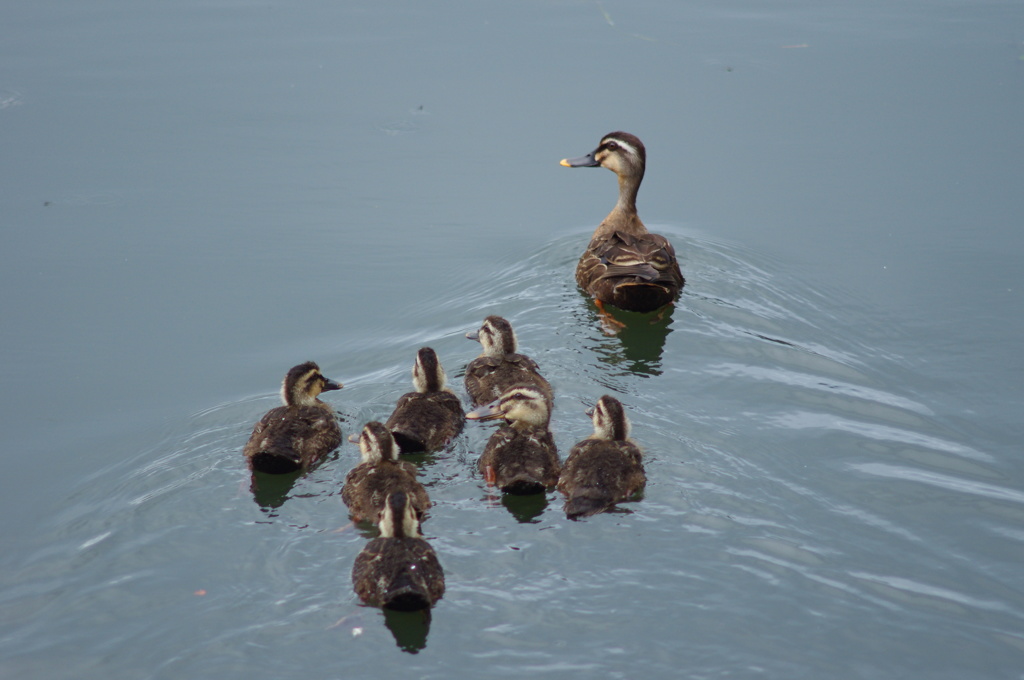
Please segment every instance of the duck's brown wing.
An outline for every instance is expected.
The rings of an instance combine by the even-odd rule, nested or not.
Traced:
[[[646,480],[639,449],[630,442],[624,442],[587,439],[575,445],[568,456],[560,474],[557,487],[567,498],[564,510],[570,518],[584,517],[603,511],[618,502],[628,500],[634,496],[644,487]]]
[[[427,609],[443,596],[445,589],[444,574],[435,552],[426,540],[415,538],[378,538],[370,541],[358,555],[353,565],[352,577],[354,590],[363,602],[375,606],[380,606],[400,610]]]
[[[504,426],[493,434],[478,462],[478,470],[486,477],[492,474],[496,485],[504,491],[515,494],[539,493],[554,487],[558,480],[560,465],[554,438],[546,428],[519,428]]]
[[[493,375],[502,364],[501,360],[489,357],[482,356],[474,359],[467,365],[465,373],[465,387],[472,403],[477,406],[489,403],[500,396],[500,392],[494,395],[494,384]]]
[[[465,380],[466,387],[474,406],[485,405],[501,397],[504,392],[513,387],[520,386],[532,386],[541,390],[548,399],[549,407],[553,404],[553,391],[547,380],[540,374],[538,364],[531,358],[522,354],[505,354],[501,359],[486,357],[478,357],[467,366]]]
[[[459,397],[449,392],[432,392],[428,393],[410,393],[403,396],[385,425],[393,434],[403,453],[438,450],[446,446],[450,440],[461,432],[464,426],[465,417]]]
[[[636,236],[619,230],[593,239],[579,261],[576,272],[577,283],[595,298],[631,311],[651,311],[671,302],[677,297],[685,282],[680,270],[673,246],[664,236],[649,233]]]
[[[254,426],[252,434],[243,451],[254,469],[272,472],[285,472],[301,468],[309,468],[331,451],[339,446],[342,440],[342,433],[336,417],[330,409],[316,406],[282,406],[271,410]]]

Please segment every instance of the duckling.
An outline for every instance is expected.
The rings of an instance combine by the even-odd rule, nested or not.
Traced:
[[[431,607],[445,592],[444,573],[434,550],[421,535],[415,509],[405,493],[397,491],[388,495],[379,519],[380,537],[370,540],[354,561],[352,573],[354,590],[365,604],[401,611],[415,611]]]
[[[425,346],[418,351],[412,374],[415,391],[401,396],[394,411],[385,423],[403,453],[438,450],[442,448],[463,429],[465,419],[460,399],[446,385],[446,374],[434,350]]]
[[[317,398],[321,392],[342,389],[342,384],[323,377],[317,364],[311,361],[296,366],[289,370],[282,383],[281,394],[284,405],[271,410],[255,425],[243,452],[252,470],[274,474],[280,474],[309,469],[340,444],[342,439],[341,428],[331,407]]]
[[[482,353],[467,365],[465,375],[465,386],[474,406],[486,405],[498,399],[510,388],[516,386],[531,386],[541,391],[547,401],[549,410],[553,403],[553,394],[550,384],[540,375],[537,363],[527,356],[517,353],[517,337],[510,323],[500,316],[492,315],[486,318],[478,331],[467,333],[467,338],[478,340],[482,346]]]
[[[478,462],[478,468],[489,484],[495,484],[504,492],[519,495],[539,493],[554,487],[558,480],[560,464],[553,436],[548,429],[550,414],[548,398],[543,391],[535,387],[522,386],[511,388],[496,402],[467,413],[467,418],[481,420],[504,418],[507,422],[493,434]]]
[[[600,398],[592,411],[594,434],[573,447],[560,473],[557,488],[568,497],[563,509],[571,520],[603,512],[616,503],[633,497],[645,486],[646,480],[640,448],[629,438],[631,426],[621,403],[614,397],[607,395]]]
[[[672,245],[665,237],[649,232],[638,216],[636,206],[636,197],[645,172],[646,151],[642,142],[634,135],[617,130],[604,136],[595,150],[583,157],[562,160],[560,164],[567,167],[605,167],[618,174],[619,201],[596,229],[589,244],[579,260],[575,275],[578,285],[593,297],[603,317],[610,318],[604,308],[607,303],[628,311],[651,312],[674,302],[685,283]]]
[[[428,493],[417,479],[417,468],[411,463],[399,460],[397,445],[389,430],[378,421],[366,423],[359,437],[359,447],[363,461],[347,474],[341,495],[354,521],[375,521],[383,509],[387,496],[400,491],[407,495],[409,504],[416,512],[417,518],[422,518],[430,504]]]

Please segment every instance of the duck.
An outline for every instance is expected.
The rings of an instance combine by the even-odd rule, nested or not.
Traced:
[[[631,424],[620,401],[613,396],[603,395],[591,411],[594,430],[592,435],[573,446],[560,473],[557,487],[567,498],[563,508],[569,519],[577,519],[603,512],[619,502],[633,498],[645,487],[646,479],[641,450],[630,437]]]
[[[643,313],[655,311],[675,302],[685,283],[672,244],[663,236],[649,232],[638,216],[636,205],[637,194],[645,173],[646,151],[640,139],[629,133],[617,131],[604,136],[595,150],[582,157],[562,159],[559,164],[568,167],[605,167],[618,175],[619,195],[616,205],[595,230],[577,265],[575,276],[578,285],[591,296],[603,317],[611,319],[604,306],[611,305],[624,310]]]
[[[412,372],[412,380],[415,390],[400,397],[393,412],[384,424],[390,430],[402,453],[438,450],[447,445],[449,441],[462,431],[465,421],[461,400],[454,392],[446,387],[446,374],[434,350],[428,346],[418,350]]]
[[[343,385],[324,376],[315,362],[310,361],[295,366],[288,371],[282,383],[281,394],[283,405],[270,410],[254,425],[250,438],[242,450],[251,470],[273,474],[281,474],[310,469],[341,444],[342,434],[336,415],[330,406],[317,398],[322,392],[342,389]]]
[[[430,504],[429,494],[417,478],[417,468],[411,463],[399,460],[398,447],[390,431],[381,422],[373,421],[365,425],[359,437],[361,460],[347,475],[341,493],[342,500],[348,508],[352,519],[357,522],[367,521],[376,522],[388,496],[401,491],[407,496],[409,505],[415,510],[418,519],[422,520]]]
[[[421,535],[419,521],[411,499],[407,494],[397,491],[387,495],[379,520],[380,536],[369,541],[355,559],[352,571],[352,579],[355,592],[365,604],[400,611],[413,611],[430,609],[445,593],[444,572],[433,548]]]
[[[480,341],[482,353],[468,364],[465,371],[465,386],[473,405],[477,407],[489,404],[500,398],[509,388],[516,386],[531,386],[542,392],[550,410],[553,403],[553,392],[549,382],[540,374],[538,364],[528,356],[518,353],[518,340],[511,325],[505,318],[495,315],[486,316],[479,330],[465,334],[467,338]]]
[[[506,423],[492,435],[478,461],[478,468],[488,484],[496,485],[503,492],[516,495],[526,495],[540,493],[554,488],[559,478],[560,461],[552,434],[549,430],[550,410],[547,395],[540,389],[530,386],[518,386],[508,390],[497,401],[469,412],[467,418],[477,420],[505,419]]]

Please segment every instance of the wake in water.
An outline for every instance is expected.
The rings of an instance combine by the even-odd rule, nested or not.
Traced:
[[[913,637],[922,629],[975,636],[1009,636],[1024,623],[1020,607],[998,594],[1014,591],[1016,570],[1004,559],[977,568],[965,526],[1019,548],[1024,537],[1016,527],[1024,496],[999,476],[999,459],[945,423],[910,387],[919,379],[910,363],[878,342],[884,322],[832,291],[816,289],[769,257],[660,225],[677,246],[688,284],[676,307],[659,321],[640,314],[615,338],[602,333],[597,311],[568,275],[579,254],[580,233],[559,237],[523,260],[447,296],[400,311],[402,331],[364,326],[327,340],[322,365],[347,385],[335,400],[346,436],[370,420],[384,419],[407,388],[409,363],[417,348],[429,344],[457,379],[480,348],[463,336],[489,314],[502,314],[515,326],[523,351],[535,359],[557,395],[551,434],[562,452],[591,433],[582,411],[607,392],[626,407],[643,454],[648,481],[642,501],[599,521],[566,527],[565,515],[544,495],[521,503],[489,497],[473,467],[491,431],[472,425],[445,450],[415,459],[433,501],[431,538],[451,577],[435,626],[456,625],[441,612],[453,606],[480,626],[496,629],[544,601],[544,611],[577,612],[617,606],[605,593],[627,593],[631,606],[705,649],[723,645],[715,630],[743,630],[754,637],[803,639],[819,626],[848,628],[851,644],[877,636]],[[164,440],[84,479],[68,498],[45,554],[26,557],[26,565],[76,564],[22,577],[27,592],[64,595],[66,608],[96,608],[125,616],[123,604],[88,586],[118,574],[125,584],[148,582],[156,564],[185,575],[182,592],[209,592],[210,606],[238,613],[246,623],[221,635],[227,642],[272,638],[280,623],[265,614],[268,600],[294,624],[322,631],[339,618],[343,600],[338,564],[352,559],[370,535],[346,525],[339,488],[359,455],[348,442],[311,473],[293,478],[272,494],[253,497],[241,451],[253,419],[275,403],[271,392],[210,408],[174,425]],[[536,621],[553,637],[559,623]],[[593,662],[570,654],[566,663]]]

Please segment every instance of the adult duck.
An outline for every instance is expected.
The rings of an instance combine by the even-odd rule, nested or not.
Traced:
[[[629,133],[618,131],[604,136],[595,150],[582,157],[561,160],[561,165],[568,167],[605,167],[618,175],[619,195],[616,205],[596,229],[576,268],[576,281],[594,300],[603,316],[608,317],[603,305],[609,304],[624,310],[639,312],[651,312],[674,302],[685,283],[678,264],[674,248],[664,236],[650,233],[638,216],[636,205],[637,194],[645,172],[646,150],[640,139]]]

